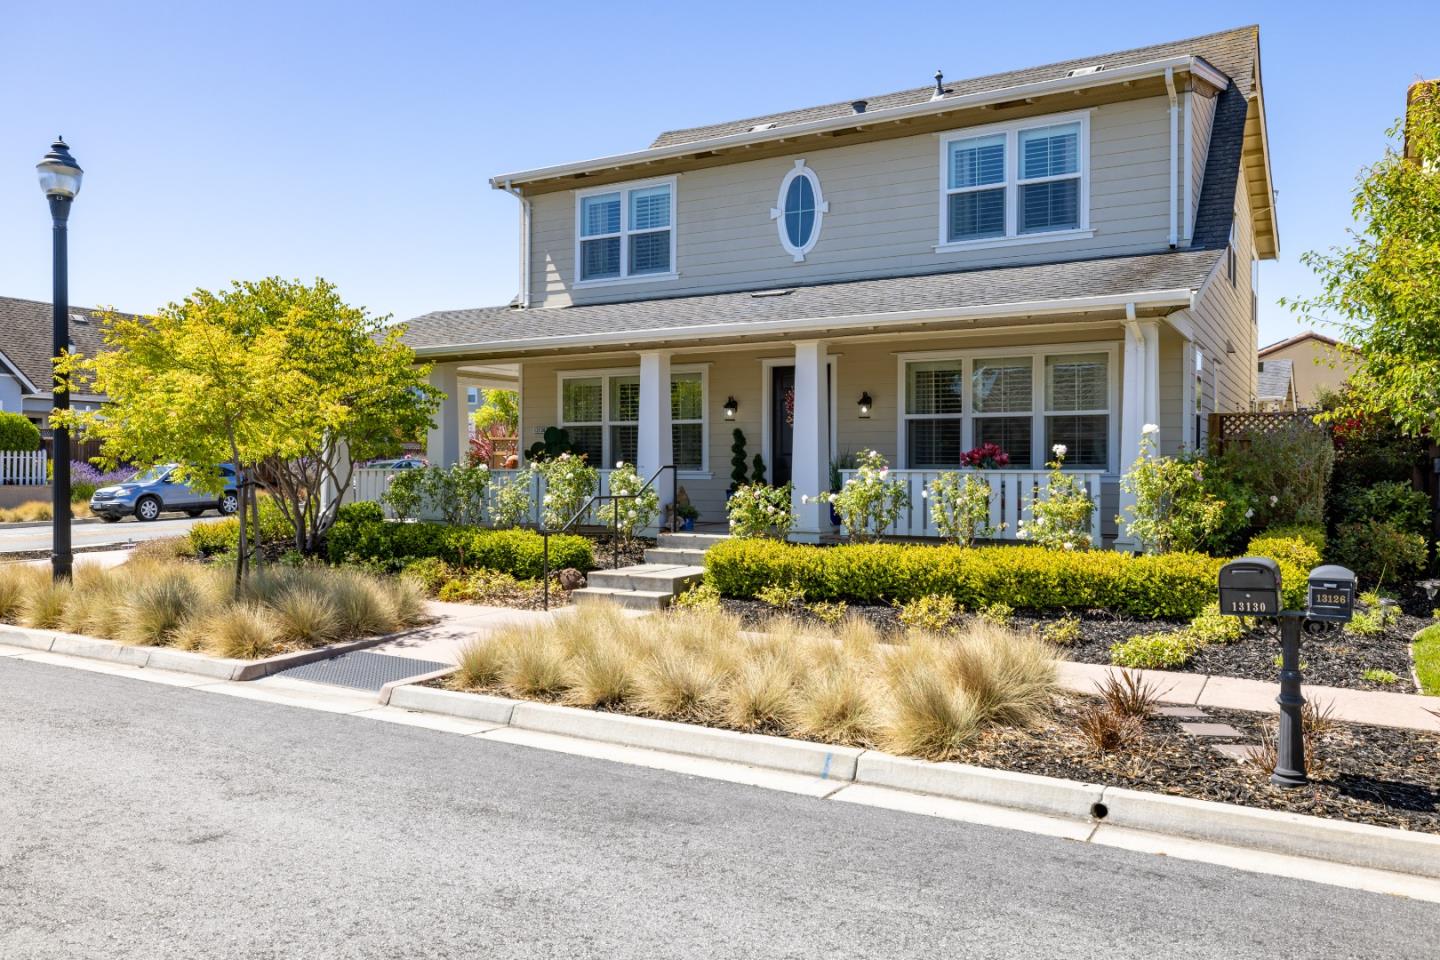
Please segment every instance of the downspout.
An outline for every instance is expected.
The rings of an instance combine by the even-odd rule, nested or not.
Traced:
[[[531,202],[520,189],[512,186],[512,181],[506,178],[502,188],[520,201],[521,207],[520,229],[521,241],[519,288],[520,306],[524,308],[530,308],[530,284]]]
[[[1178,168],[1178,123],[1179,117],[1173,67],[1167,67],[1165,71],[1165,83],[1169,100],[1170,140],[1169,149],[1169,248],[1174,249],[1178,246],[1177,223],[1178,182],[1177,178]]]

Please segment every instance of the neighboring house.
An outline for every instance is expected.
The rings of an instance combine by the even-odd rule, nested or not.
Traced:
[[[449,395],[429,443],[432,462],[456,461],[465,432],[465,386],[475,368],[508,365],[520,383],[523,445],[557,425],[600,467],[633,460],[646,477],[672,461],[703,520],[723,522],[733,429],[743,429],[749,455],[762,454],[771,482],[794,483],[798,538],[814,539],[832,530],[827,509],[807,498],[828,489],[831,459],[868,447],[881,451],[911,487],[915,504],[896,532],[931,534],[920,486],[981,442],[997,442],[1010,453],[1012,469],[991,474],[997,517],[1011,516],[1036,487],[1054,443],[1068,446],[1067,462],[1103,500],[1096,516],[1113,537],[1120,476],[1138,455],[1144,424],[1157,423],[1164,452],[1197,445],[1209,412],[1250,410],[1256,394],[1255,260],[1275,258],[1278,244],[1261,84],[1258,28],[1245,29],[962,81],[945,80],[907,91],[669,132],[633,153],[500,175],[490,183],[517,196],[522,211],[521,292],[515,305],[433,313],[411,321],[406,340],[434,367],[433,382]]]
[[[48,417],[52,404],[52,387],[53,377],[52,308],[50,303],[4,297],[0,297],[0,410],[22,413],[48,434]],[[71,308],[70,340],[77,351],[92,356],[102,345],[99,311]],[[71,392],[71,405],[77,409],[93,409],[106,399],[89,393],[82,386]]]
[[[1257,354],[1263,364],[1275,361],[1288,361],[1292,368],[1295,404],[1300,408],[1311,408],[1317,405],[1321,393],[1335,391],[1341,388],[1348,377],[1355,359],[1354,349],[1310,330],[1296,336],[1262,347]]]
[[[1293,362],[1287,359],[1263,359],[1258,362],[1257,387],[1255,409],[1263,412],[1293,411],[1297,409]]]

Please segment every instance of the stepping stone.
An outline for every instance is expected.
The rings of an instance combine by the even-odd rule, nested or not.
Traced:
[[[1201,708],[1188,705],[1169,705],[1156,708],[1155,712],[1160,715],[1177,718],[1203,718],[1207,716]]]
[[[1212,749],[1222,755],[1239,763],[1248,761],[1251,752],[1259,745],[1251,744],[1212,744]]]
[[[1178,724],[1184,733],[1198,737],[1235,738],[1243,737],[1242,733],[1230,725],[1221,723],[1182,723]]]

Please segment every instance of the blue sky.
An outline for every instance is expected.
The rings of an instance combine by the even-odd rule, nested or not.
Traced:
[[[48,217],[32,171],[54,134],[63,133],[88,174],[72,217],[71,302],[146,311],[199,287],[270,275],[330,278],[351,302],[404,319],[430,310],[504,303],[517,291],[517,202],[487,186],[490,174],[641,148],[660,130],[881,93],[926,84],[937,67],[958,78],[1259,23],[1282,241],[1282,259],[1262,265],[1262,342],[1291,335],[1298,327],[1274,299],[1315,287],[1298,255],[1344,240],[1355,173],[1379,156],[1411,80],[1440,75],[1440,3],[1290,3],[949,5],[937,2],[654,4],[550,2],[531,14],[524,5],[465,3],[73,3],[59,19],[46,4],[8,4],[3,14],[8,52],[0,67],[0,295],[49,299]]]

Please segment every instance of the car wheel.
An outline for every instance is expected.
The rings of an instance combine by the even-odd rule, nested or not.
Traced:
[[[116,523],[121,519],[119,516],[108,514],[99,514],[99,519],[105,523]]]
[[[238,511],[238,496],[233,492],[227,491],[223,496],[218,507],[220,513],[224,516],[230,516],[234,514]]]
[[[151,496],[145,496],[136,503],[135,514],[138,520],[147,522],[156,520],[161,512],[161,503],[159,499]]]

